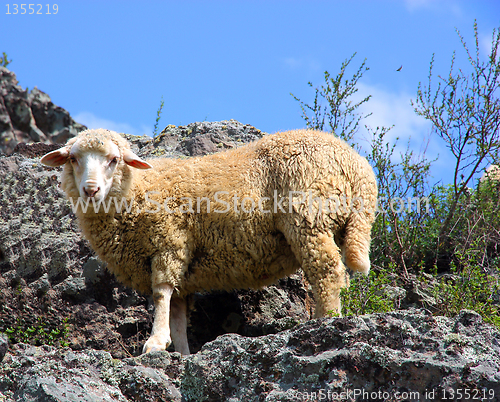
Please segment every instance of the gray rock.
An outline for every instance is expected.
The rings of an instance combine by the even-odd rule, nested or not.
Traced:
[[[165,374],[164,370],[140,364],[140,360],[136,362],[132,360],[129,365],[124,361],[114,360],[108,352],[89,350],[81,352],[74,352],[69,349],[57,349],[49,347],[34,347],[21,344],[17,344],[4,362],[0,364],[0,392],[16,401],[59,401],[63,402],[72,401],[78,402],[83,401],[93,402],[110,401],[181,401],[180,393],[174,382]],[[165,360],[170,363],[168,355]]]
[[[51,287],[50,281],[47,273],[45,273],[37,280],[33,282],[29,285],[29,287],[39,294],[47,293],[47,292]]]
[[[0,334],[0,362],[2,361],[4,357],[7,352],[9,345],[8,337],[5,334],[1,333]]]
[[[241,314],[245,317],[243,329],[238,333],[249,336],[258,336],[276,333],[283,330],[292,328],[297,324],[306,322],[312,318],[314,311],[313,306],[315,305],[312,292],[307,289],[304,281],[302,271],[300,271],[288,278],[281,279],[277,285],[272,285],[261,291],[247,290],[242,290],[237,292],[243,310]]]
[[[405,297],[406,295],[406,290],[400,287],[399,287],[387,285],[381,290],[391,299],[401,299]]]
[[[15,74],[4,67],[0,65],[0,153],[12,153],[18,143],[39,142],[50,144],[65,142],[87,127],[75,122],[66,110],[53,104],[49,96],[35,87],[30,91],[22,89],[18,84]]]
[[[116,390],[105,383],[88,377],[89,376],[73,374],[71,378],[61,379],[59,376],[57,379],[51,375],[38,377],[34,375],[23,383],[21,389],[15,393],[15,400],[30,402],[43,401],[78,402],[84,402],[127,401],[127,399]]]
[[[265,133],[250,125],[245,125],[235,120],[215,122],[198,122],[189,124],[186,126],[179,126],[169,125],[153,140],[146,136],[139,137],[128,135],[124,136],[131,141],[133,150],[140,156],[158,156],[175,157],[198,156],[216,152],[226,149],[234,148],[256,140],[262,137]]]
[[[400,287],[387,285],[384,285],[379,289],[375,291],[376,294],[385,298],[393,301],[393,305],[398,309],[400,309],[407,295],[406,290]]]
[[[54,290],[60,293],[61,295],[78,299],[83,300],[85,299],[85,293],[86,287],[85,278],[81,277],[74,277],[70,275],[70,276],[61,283],[55,286],[54,285]]]
[[[190,138],[183,141],[179,144],[179,148],[184,148],[187,152],[188,155],[197,156],[203,155],[210,154],[217,152],[218,150],[216,146],[209,138],[203,137],[193,137],[195,138]]]
[[[404,301],[406,305],[412,305],[430,307],[435,305],[439,301],[432,294],[432,286],[436,285],[433,277],[430,285],[416,280],[412,280],[408,285],[406,292],[405,300]]]
[[[117,307],[123,300],[139,320],[134,333],[149,330],[150,315],[146,312],[147,299],[119,285],[113,277],[103,269],[99,276],[95,271],[94,282],[86,281],[86,277],[82,276],[83,268],[90,258],[95,258],[87,242],[82,238],[74,215],[59,186],[60,169],[50,169],[43,166],[35,155],[38,151],[42,153],[48,151],[38,143],[23,149],[29,158],[19,154],[0,157],[0,332],[12,328],[20,328],[13,334],[18,341],[24,339],[20,335],[30,328],[39,328],[42,322],[47,332],[58,331],[61,335],[55,340],[66,342],[76,348],[88,347],[112,349],[118,355],[128,355],[121,344],[126,344],[130,351],[139,350],[143,337],[136,337],[134,342],[123,341],[116,325],[124,318],[116,314]],[[61,329],[69,325],[71,329],[67,339],[62,339]],[[84,271],[91,276],[92,264],[91,260]],[[106,312],[89,306],[101,305]]]
[[[403,311],[354,317],[313,320],[277,334],[253,338],[232,334],[226,334],[207,344],[196,354],[182,358],[178,353],[157,352],[133,358],[115,359],[107,352],[91,350],[76,352],[68,348],[36,347],[20,344],[14,345],[0,364],[0,394],[14,401],[70,401],[74,400],[95,401],[244,401],[273,401],[316,400],[323,394],[323,400],[368,400],[401,401],[403,393],[413,393],[412,401],[444,400],[442,392],[459,389],[486,393],[487,399],[500,393],[500,332],[484,322],[478,314],[465,310],[454,318],[434,317],[421,310],[412,309]],[[339,398],[340,392],[349,392],[350,397]],[[360,392],[384,397],[369,396],[362,399]]]
[[[96,283],[102,280],[102,279],[105,274],[105,264],[96,257],[90,257],[87,261],[82,267],[83,273],[84,278],[92,283]]]
[[[152,301],[118,284],[97,259],[80,233],[69,204],[58,187],[60,170],[43,167],[37,158],[53,148],[38,142],[34,145],[19,144],[14,155],[0,157],[0,331],[9,330],[15,340],[0,364],[0,401],[62,400],[166,401],[277,401],[313,398],[312,393],[359,389],[368,392],[388,392],[388,401],[396,400],[396,392],[413,391],[426,398],[426,390],[440,392],[446,389],[485,389],[500,394],[500,338],[498,330],[484,323],[477,313],[464,311],[453,319],[429,316],[421,309],[351,318],[340,318],[309,321],[313,303],[306,284],[299,274],[260,291],[249,290],[193,296],[189,339],[194,355],[182,358],[178,353],[159,352],[137,357],[151,328]],[[11,152],[17,142],[38,139],[52,144],[65,141],[84,127],[67,119],[66,111],[51,104],[49,96],[36,88],[30,92],[19,87],[13,73],[0,66],[0,150]],[[139,156],[187,157],[233,148],[262,137],[263,133],[254,127],[231,121],[193,123],[186,126],[167,126],[156,138],[127,136]],[[412,282],[407,289],[385,289],[384,295],[403,300],[402,305],[428,306],[437,302],[430,288]],[[37,343],[37,336],[25,336],[45,331],[54,345],[69,344],[71,348],[36,347],[17,342]]]
[[[484,323],[478,314],[464,310],[456,318],[433,317],[417,310],[348,318],[338,318],[315,320],[279,334],[256,338],[245,338],[231,333],[205,345],[199,353],[186,359],[181,387],[182,394],[186,401],[207,401],[230,400],[261,401],[310,400],[313,393],[331,395],[330,400],[336,400],[332,395],[351,390],[387,394],[383,401],[396,401],[398,392],[418,392],[423,401],[427,392],[434,390],[441,396],[443,390],[460,389],[492,390],[497,396],[500,391],[500,332]]]

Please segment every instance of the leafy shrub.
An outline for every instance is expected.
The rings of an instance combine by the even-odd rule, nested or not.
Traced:
[[[349,289],[342,289],[341,294],[343,313],[344,316],[349,316],[391,311],[400,307],[401,299],[397,292],[398,288],[397,283],[397,279],[388,271],[380,270],[376,272],[372,270],[368,276],[357,274],[351,279]]]
[[[4,67],[7,67],[12,61],[13,60],[8,60],[7,54],[4,51],[3,53],[3,57],[0,57],[0,65]]]
[[[69,326],[66,318],[62,322],[60,328],[50,328],[43,320],[40,316],[36,325],[26,326],[19,322],[16,327],[10,327],[5,330],[5,334],[8,336],[11,343],[17,343],[19,342],[31,344],[36,346],[45,345],[58,345],[62,347],[69,346],[67,341],[69,332]]]

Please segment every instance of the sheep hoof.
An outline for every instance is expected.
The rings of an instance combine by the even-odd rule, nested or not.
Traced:
[[[142,353],[144,354],[153,352],[166,350],[166,348],[170,345],[171,341],[169,339],[167,342],[163,342],[159,339],[155,339],[155,337],[152,337],[148,339],[148,340],[144,345]]]
[[[166,348],[165,346],[157,345],[149,345],[145,344],[143,348],[143,352],[141,353],[145,354],[158,351],[166,350]]]

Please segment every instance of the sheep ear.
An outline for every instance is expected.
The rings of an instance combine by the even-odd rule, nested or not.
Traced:
[[[125,163],[132,167],[139,169],[149,169],[154,167],[147,162],[143,160],[131,151],[129,150],[125,150],[123,154],[123,159]]]
[[[67,162],[69,154],[69,149],[65,147],[56,150],[48,153],[44,155],[41,159],[41,163],[47,166],[53,167],[57,167],[63,165]]]

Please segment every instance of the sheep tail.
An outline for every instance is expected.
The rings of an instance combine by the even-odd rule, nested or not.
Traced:
[[[346,223],[345,229],[343,249],[344,258],[346,266],[353,271],[368,274],[370,269],[370,261],[369,256],[371,237],[371,230],[374,219],[376,201],[376,193],[364,192],[363,202],[358,204],[355,202],[351,206],[351,210]]]
[[[352,214],[348,220],[345,231],[344,246],[344,251],[345,265],[351,270],[355,272],[360,272],[364,274],[368,274],[370,269],[370,261],[369,256],[371,224],[357,214]]]

